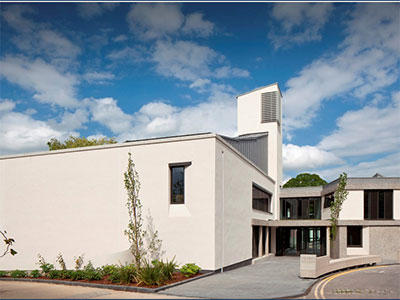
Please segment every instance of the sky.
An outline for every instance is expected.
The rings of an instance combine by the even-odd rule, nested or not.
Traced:
[[[400,5],[396,3],[1,3],[0,86],[0,155],[47,150],[47,143],[52,137],[63,141],[70,136],[101,137],[114,137],[120,142],[135,139],[203,132],[212,132],[232,136],[236,135],[236,95],[277,81],[283,93],[283,155],[284,181],[302,172],[316,173],[329,182],[345,171],[349,176],[369,177],[378,172],[385,176],[400,176],[400,87],[399,80],[400,32]]]

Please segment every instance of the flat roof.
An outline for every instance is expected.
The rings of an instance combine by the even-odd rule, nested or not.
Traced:
[[[283,97],[279,86],[278,82],[276,82],[265,86],[259,87],[247,92],[237,95],[236,98],[237,99],[242,96],[259,90],[262,89],[275,85],[277,86],[280,93],[281,97]]]

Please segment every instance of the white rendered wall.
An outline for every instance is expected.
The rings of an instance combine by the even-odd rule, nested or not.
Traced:
[[[263,93],[277,91],[279,93],[279,88],[277,84],[273,84],[268,86],[237,97],[238,113],[238,134],[240,135],[252,133],[268,132],[268,175],[276,181],[274,193],[276,196],[279,192],[279,188],[282,184],[282,138],[281,125],[276,122],[262,123],[261,120],[261,94]],[[274,201],[274,218],[279,219],[279,201]],[[282,121],[282,107],[280,108],[281,116]],[[283,101],[281,97],[281,106]]]
[[[397,220],[399,220],[400,218],[400,190],[394,190],[393,193],[393,218]]]
[[[132,153],[140,178],[141,185],[140,196],[143,206],[143,217],[145,221],[149,208],[155,226],[163,243],[167,258],[171,259],[175,255],[179,263],[195,262],[205,269],[213,269],[215,265],[214,257],[215,241],[214,231],[215,201],[215,137],[203,139],[188,139],[175,142],[150,144],[132,144],[128,147],[120,147],[86,151],[69,151],[31,157],[23,157],[11,159],[0,159],[0,228],[7,230],[16,241],[15,248],[19,253],[14,257],[8,255],[1,259],[1,269],[36,269],[37,253],[42,254],[49,262],[54,263],[58,253],[62,252],[68,267],[73,268],[73,257],[84,253],[86,261],[90,260],[96,265],[124,262],[129,259],[129,246],[127,237],[123,233],[127,226],[128,214],[125,205],[127,199],[122,176],[127,167],[128,151]],[[170,205],[170,172],[168,163],[191,161],[192,165],[186,168],[185,181],[185,204],[174,211]]]
[[[343,203],[339,218],[341,220],[363,220],[364,218],[364,192],[363,190],[359,191],[350,190],[346,200]]]
[[[216,226],[215,240],[216,262],[215,268],[221,268],[222,265],[227,266],[252,258],[252,230],[251,219],[265,220],[272,219],[272,214],[258,211],[252,209],[252,183],[255,183],[274,194],[275,186],[274,182],[243,159],[229,147],[217,140],[215,156],[216,160],[216,206],[215,210]],[[275,201],[274,195],[272,201]]]

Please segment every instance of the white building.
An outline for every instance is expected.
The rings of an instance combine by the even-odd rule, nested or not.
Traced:
[[[339,256],[359,254],[381,254],[384,260],[396,260],[400,242],[400,178],[349,179],[350,194],[341,214],[339,236],[330,253],[327,231],[329,214],[326,203],[336,186],[336,180],[325,187],[292,189],[280,189],[282,178],[281,94],[277,83],[238,96],[238,138],[209,133],[131,141],[120,144],[5,156],[0,157],[0,229],[6,229],[15,240],[16,255],[1,258],[0,269],[35,269],[38,252],[52,263],[60,251],[69,266],[73,266],[73,258],[83,253],[96,265],[131,261],[127,237],[123,233],[128,221],[123,175],[127,167],[128,151],[132,154],[141,182],[140,196],[146,224],[150,219],[159,233],[166,259],[175,256],[179,263],[195,262],[204,269],[211,270],[248,263],[255,257],[271,253],[286,255],[305,253]],[[361,233],[361,246],[356,248],[352,245],[359,243]],[[347,236],[351,236],[351,246],[347,242]],[[303,209],[299,216],[298,202]],[[367,204],[370,208],[364,208],[364,197]],[[292,210],[296,204],[297,211]]]

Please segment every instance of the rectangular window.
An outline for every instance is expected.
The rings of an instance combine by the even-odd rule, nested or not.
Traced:
[[[254,184],[253,183],[252,194],[252,207],[253,209],[262,211],[266,212],[270,212],[271,196],[271,194],[270,194],[258,186]]]
[[[281,204],[281,219],[321,219],[321,197],[304,197],[300,198],[280,198]]]
[[[334,201],[334,193],[331,193],[324,196],[325,199],[324,202],[324,208],[329,208]]]
[[[347,247],[362,247],[362,226],[348,226],[347,229]]]
[[[188,162],[186,163],[177,163],[169,164],[170,169],[171,183],[171,204],[184,204],[185,202],[185,167],[186,167],[192,164]]]
[[[374,220],[385,219],[393,219],[393,190],[364,190],[364,219]]]

